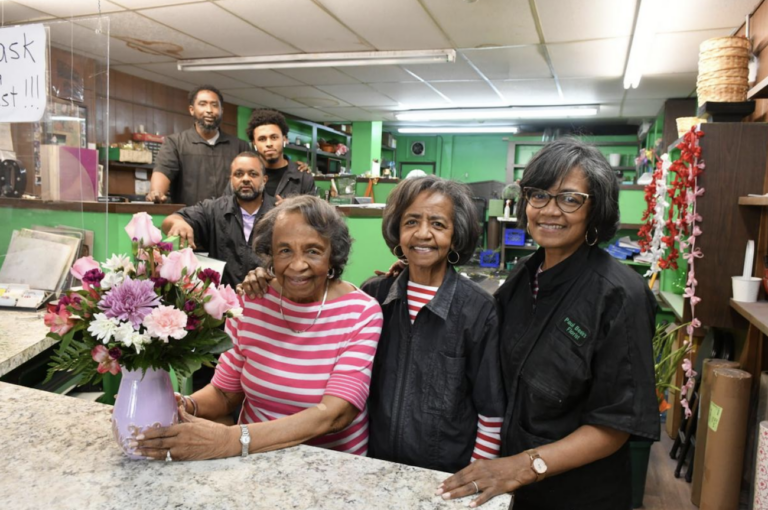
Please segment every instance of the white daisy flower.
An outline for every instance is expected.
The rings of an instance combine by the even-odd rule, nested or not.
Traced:
[[[96,313],[93,320],[88,327],[88,331],[99,340],[106,344],[111,340],[117,330],[120,326],[119,322],[113,318],[107,318],[104,313]]]

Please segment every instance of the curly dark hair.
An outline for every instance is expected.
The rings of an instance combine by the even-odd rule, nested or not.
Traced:
[[[281,130],[283,137],[288,137],[289,127],[282,113],[272,109],[258,109],[253,111],[247,127],[246,134],[249,141],[253,142],[253,133],[256,128],[263,125],[277,125]]]
[[[404,180],[395,187],[388,197],[383,214],[382,231],[386,243],[392,251],[400,242],[400,227],[402,216],[419,194],[425,191],[439,193],[447,197],[452,201],[454,210],[452,243],[454,251],[458,253],[459,259],[456,265],[465,264],[470,260],[476,248],[481,230],[479,224],[477,210],[473,201],[470,188],[464,184],[432,175],[428,175],[423,177]]]
[[[253,248],[265,268],[272,264],[272,246],[275,223],[279,216],[289,213],[300,212],[309,226],[313,228],[322,237],[330,241],[331,248],[330,263],[336,279],[342,274],[349,257],[351,246],[353,240],[343,217],[333,206],[315,196],[309,195],[300,195],[284,199],[279,206],[271,210],[254,226],[253,237]]]
[[[188,97],[189,105],[193,106],[198,94],[203,91],[209,91],[214,93],[219,97],[220,105],[223,109],[224,104],[224,100],[223,95],[219,90],[219,89],[211,85],[201,85],[189,92]]]

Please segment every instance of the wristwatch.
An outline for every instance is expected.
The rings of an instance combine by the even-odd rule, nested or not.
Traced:
[[[241,457],[247,457],[249,452],[249,446],[251,439],[247,426],[241,423],[241,433],[240,442],[242,446]]]
[[[548,467],[546,463],[535,449],[531,449],[524,452],[530,457],[531,463],[531,467],[532,471],[536,474],[536,483],[544,479],[546,475]]]

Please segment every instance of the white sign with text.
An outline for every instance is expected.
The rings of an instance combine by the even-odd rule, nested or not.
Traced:
[[[42,24],[0,28],[0,122],[35,122],[40,120],[45,113],[47,96],[46,75],[46,31]]]

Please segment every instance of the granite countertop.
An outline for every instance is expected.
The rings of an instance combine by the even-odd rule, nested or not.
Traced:
[[[110,509],[293,509],[386,508],[401,509],[466,508],[468,498],[447,503],[432,493],[447,474],[306,446],[302,446],[241,458],[191,462],[132,461],[123,456],[112,438],[109,406],[11,385],[0,382],[0,421],[3,425],[0,446],[4,458],[0,466],[0,507],[18,510],[48,508],[81,510],[87,508]],[[503,494],[480,508],[487,510],[507,509],[511,498]]]
[[[6,374],[56,343],[56,341],[45,336],[49,332],[49,328],[43,323],[44,312],[25,312],[6,310],[0,310],[0,376]]]

